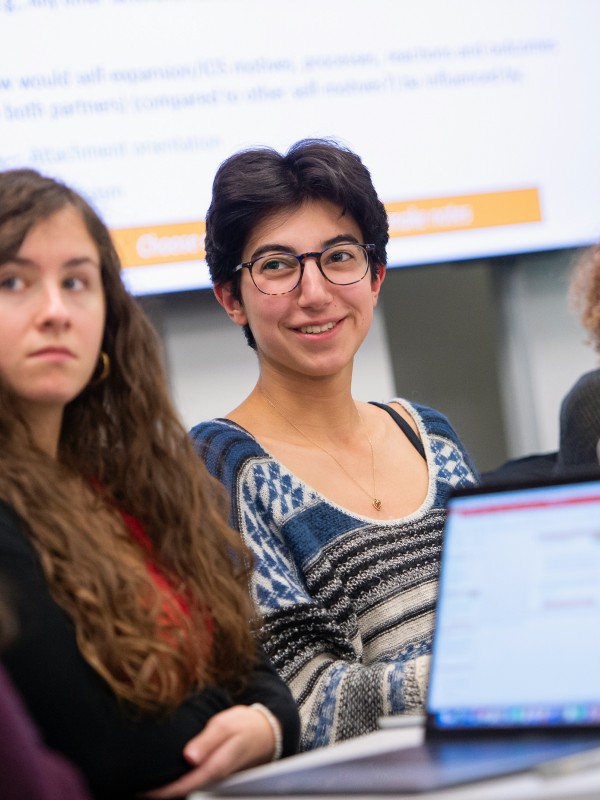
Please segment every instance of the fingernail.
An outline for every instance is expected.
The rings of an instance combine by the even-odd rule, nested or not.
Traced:
[[[186,760],[191,763],[197,765],[200,761],[200,757],[197,749],[193,747],[189,747],[184,749],[183,753]]]

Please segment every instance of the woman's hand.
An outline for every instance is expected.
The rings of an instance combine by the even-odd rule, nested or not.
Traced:
[[[238,705],[219,713],[212,718],[201,732],[187,743],[183,752],[185,759],[195,767],[176,781],[142,795],[155,800],[180,797],[207,784],[223,778],[239,770],[267,762],[272,758],[276,744],[273,730],[263,713],[249,706]]]

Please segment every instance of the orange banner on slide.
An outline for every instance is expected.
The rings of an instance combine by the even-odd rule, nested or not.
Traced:
[[[411,236],[525,223],[540,222],[542,218],[538,190],[533,188],[515,190],[388,203],[384,204],[388,213],[391,237]]]
[[[542,220],[538,189],[515,190],[387,203],[385,207],[388,213],[391,237],[411,236],[525,223],[538,222]],[[124,266],[129,267],[204,260],[205,254],[204,245],[205,221],[190,222],[116,229],[111,230],[114,243]]]
[[[204,245],[205,225],[203,221],[191,222],[118,229],[111,230],[111,235],[124,267],[133,267],[168,263],[203,260],[205,256]]]

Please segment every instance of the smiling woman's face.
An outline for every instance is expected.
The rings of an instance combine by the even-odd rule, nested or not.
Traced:
[[[261,293],[255,286],[247,269],[241,270],[241,303],[230,298],[219,297],[235,322],[241,325],[248,324],[254,336],[261,365],[268,365],[280,372],[292,371],[314,376],[332,375],[351,365],[354,356],[370,328],[383,274],[372,282],[370,270],[360,282],[349,285],[335,285],[327,281],[313,259],[306,259],[303,277],[300,285],[287,294],[270,296]],[[331,202],[314,200],[293,211],[281,212],[265,219],[253,232],[243,251],[243,262],[249,261],[266,250],[294,253],[319,252],[332,243],[342,241],[363,243],[362,232],[354,219]]]
[[[0,373],[6,386],[17,399],[26,417],[36,413],[36,409],[53,409],[61,416],[65,405],[77,396],[89,382],[98,360],[105,322],[105,300],[101,277],[99,252],[79,212],[72,205],[66,207],[35,224],[29,231],[15,257],[0,265]]]

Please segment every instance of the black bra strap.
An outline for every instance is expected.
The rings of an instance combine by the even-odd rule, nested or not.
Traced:
[[[410,442],[421,456],[426,460],[426,456],[422,442],[411,427],[401,415],[391,407],[389,405],[377,402],[370,401],[370,404],[374,405],[386,411],[394,420],[402,430]]]

